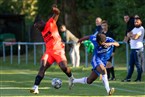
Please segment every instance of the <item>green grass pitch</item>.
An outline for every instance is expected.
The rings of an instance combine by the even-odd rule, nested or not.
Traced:
[[[66,96],[65,97],[73,96],[75,97],[77,96],[82,97],[86,96],[87,97],[100,97],[107,96],[106,92],[101,80],[97,79],[94,83],[90,85],[84,84],[75,84],[71,91],[68,88],[68,79],[64,73],[62,72],[61,71],[57,65],[53,65],[52,67],[47,70],[45,78],[42,81],[40,87],[39,85],[39,90],[40,94],[36,95],[29,93],[29,89],[31,89],[33,85],[35,77],[38,71],[39,67],[39,65],[28,64],[30,65],[23,64],[17,65],[19,64],[11,64],[5,63],[7,64],[0,62],[3,64],[0,64],[0,97],[29,97],[27,96],[34,97],[51,97],[55,96],[60,97]],[[110,81],[110,87],[114,87],[116,90],[113,96],[116,97],[145,97],[145,73],[141,76],[143,76],[142,82],[121,82],[121,81],[126,75],[126,67],[122,67],[116,66],[115,69],[116,77],[116,81]],[[82,66],[78,68],[73,68],[71,67],[74,77],[78,78],[82,77],[87,76],[89,75],[91,70],[91,66],[87,67],[84,67]],[[63,83],[61,88],[59,89],[54,89],[51,85],[51,79],[56,77],[61,79]],[[132,79],[133,81],[136,77],[136,70],[135,70],[133,75]]]

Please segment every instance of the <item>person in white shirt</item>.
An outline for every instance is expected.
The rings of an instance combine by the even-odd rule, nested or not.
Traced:
[[[137,70],[137,76],[136,80],[133,81],[138,82],[140,82],[142,77],[142,75],[144,64],[145,63],[144,60],[144,48],[143,44],[144,32],[145,34],[144,29],[143,25],[142,27],[142,22],[140,18],[138,17],[139,18],[135,18],[135,26],[132,31],[127,34],[127,35],[130,39],[130,46],[131,50],[130,55],[129,68],[128,73],[125,79],[121,81],[124,82],[130,82],[131,80],[132,75],[134,70],[134,65],[136,66]]]

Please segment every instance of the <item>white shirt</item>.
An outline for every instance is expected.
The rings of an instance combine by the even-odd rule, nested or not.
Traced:
[[[131,49],[138,49],[143,48],[143,40],[145,31],[144,33],[144,27],[142,26],[138,28],[135,27],[131,32],[134,34],[139,34],[141,36],[137,39],[130,39],[130,43]]]

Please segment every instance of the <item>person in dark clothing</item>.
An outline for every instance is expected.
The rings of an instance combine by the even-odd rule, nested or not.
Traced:
[[[115,46],[113,49],[113,52],[110,58],[109,59],[108,61],[107,59],[107,63],[106,68],[107,72],[108,80],[115,80],[115,75],[114,66],[112,64],[112,59],[115,53]],[[110,37],[114,39],[115,39],[115,38],[113,33],[109,31],[108,26],[108,24],[106,20],[103,20],[101,26],[102,30],[102,34],[104,34],[108,37]],[[111,78],[110,76],[110,72],[112,76]]]
[[[133,16],[125,15],[124,16],[124,20],[126,24],[126,29],[124,39],[123,41],[125,42],[129,42],[129,38],[127,36],[128,31],[129,32],[135,27],[134,22],[134,17]]]
[[[102,19],[99,17],[97,17],[96,20],[96,26],[94,31],[94,35],[95,35],[99,32],[101,32],[102,28],[101,27]]]

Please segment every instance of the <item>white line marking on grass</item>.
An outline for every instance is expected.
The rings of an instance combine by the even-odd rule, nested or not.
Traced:
[[[130,90],[123,88],[116,88],[115,86],[115,89],[128,92],[134,93],[138,93],[145,94],[144,92],[138,91]],[[105,87],[102,85],[92,84],[90,85],[97,86],[103,88]]]
[[[31,88],[18,87],[1,87],[0,90],[3,89],[23,89],[27,90]],[[39,89],[50,89],[50,87],[39,87]]]
[[[139,91],[135,90],[134,92],[134,90],[130,90],[123,88],[119,88],[115,87],[116,90],[125,91],[125,92],[138,93],[145,94],[144,92]],[[27,72],[21,72],[23,71],[19,72],[19,74],[25,74],[31,76],[35,74],[31,74]],[[105,87],[102,85],[95,84],[91,84],[91,85],[103,88]],[[45,78],[47,78],[51,80],[52,80],[52,77],[45,76]],[[63,76],[63,78],[64,78],[64,77]]]

